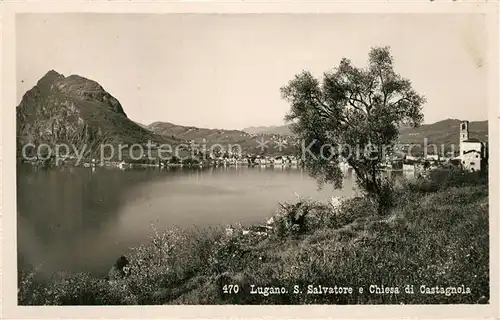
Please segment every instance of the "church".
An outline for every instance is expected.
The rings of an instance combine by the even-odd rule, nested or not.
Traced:
[[[459,141],[460,155],[454,159],[460,160],[461,166],[465,169],[471,171],[479,171],[484,169],[487,163],[487,152],[485,143],[476,138],[469,138],[469,121],[462,121],[460,124],[460,139]]]

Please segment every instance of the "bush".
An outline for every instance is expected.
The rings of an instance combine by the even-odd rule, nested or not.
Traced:
[[[487,172],[482,172],[478,171],[474,172],[467,171],[457,167],[452,166],[445,168],[438,168],[430,171],[426,176],[422,176],[412,181],[407,181],[404,185],[410,192],[425,193],[435,192],[452,187],[460,187],[482,185],[488,185],[488,176]]]
[[[335,214],[330,206],[314,201],[302,199],[299,198],[297,202],[293,203],[283,203],[273,219],[274,220],[273,227],[274,233],[279,237],[285,237],[290,236],[294,237],[316,229],[331,219],[333,219]]]
[[[364,197],[354,197],[344,200],[338,209],[338,213],[335,217],[335,219],[330,222],[329,227],[338,228],[353,222],[359,218],[364,217],[368,217],[377,215],[377,207],[375,203],[368,199]]]
[[[358,218],[375,216],[377,213],[377,205],[371,200],[362,196],[349,198],[335,198],[333,203],[327,204],[315,201],[300,199],[295,203],[289,203],[281,204],[281,207],[273,218],[273,233],[279,237],[297,237],[304,234],[308,234],[319,229],[330,228],[337,229],[353,222]]]
[[[214,244],[213,250],[211,250],[209,259],[210,271],[212,275],[217,275],[226,272],[235,272],[244,269],[245,254],[249,251],[239,237],[238,233],[235,234],[223,236],[217,239]]]
[[[429,174],[429,180],[431,181],[442,189],[452,187],[458,187],[480,185],[487,184],[488,182],[487,172],[481,172],[479,171],[471,172],[455,167],[451,167],[449,168],[440,168],[433,170]]]
[[[37,274],[36,268],[35,270],[25,271],[20,271],[18,274],[18,303],[21,305],[34,305],[43,304],[41,300],[40,294],[42,286],[38,282],[36,278]]]
[[[274,218],[274,232],[278,237],[295,236],[305,232],[306,228],[306,216],[309,212],[311,207],[311,203],[305,200],[300,200],[297,202],[292,204],[286,203],[280,204],[281,207],[278,211]]]
[[[125,284],[121,282],[109,283],[103,279],[99,279],[83,273],[73,274],[63,273],[59,273],[48,279],[37,279],[36,271],[26,272],[21,281],[18,296],[19,304],[24,305],[113,305],[136,304],[136,300],[129,293]]]

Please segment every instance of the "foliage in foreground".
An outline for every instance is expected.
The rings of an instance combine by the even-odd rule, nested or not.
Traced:
[[[442,173],[432,173],[428,178],[405,184],[397,191],[397,203],[393,209],[380,216],[372,202],[364,198],[345,199],[334,205],[302,200],[292,204],[283,204],[271,223],[273,230],[247,233],[240,225],[228,230],[221,228],[207,230],[155,232],[151,243],[139,247],[129,256],[131,273],[125,280],[108,281],[83,274],[58,274],[50,279],[42,279],[34,272],[20,274],[18,302],[23,305],[184,304],[384,304],[488,303],[489,292],[488,187],[484,179],[461,180],[463,172],[448,172],[445,180]],[[305,294],[309,284],[328,286],[351,286],[355,291],[350,295],[325,295]],[[471,294],[420,294],[420,285],[439,286],[470,287]],[[415,294],[369,294],[369,285],[398,287],[402,291],[407,284],[414,284]],[[250,293],[250,285],[286,287],[288,294],[264,296]],[[224,285],[238,285],[239,291],[233,294],[224,293]],[[438,189],[421,186],[446,181]],[[304,294],[292,294],[295,285],[304,290]],[[364,294],[359,294],[358,287],[364,287]]]

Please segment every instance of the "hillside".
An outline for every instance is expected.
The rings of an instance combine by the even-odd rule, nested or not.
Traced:
[[[145,127],[149,130],[160,135],[174,137],[181,140],[188,141],[194,140],[195,142],[200,143],[205,139],[208,143],[234,143],[248,139],[251,136],[243,131],[235,130],[213,129],[201,128],[190,126],[184,126],[166,122],[155,122]]]
[[[178,139],[187,142],[193,141],[198,144],[206,144],[207,147],[217,144],[221,145],[225,148],[229,148],[230,144],[235,147],[240,146],[243,152],[254,154],[281,155],[294,153],[289,143],[285,145],[281,149],[277,146],[276,142],[282,138],[278,135],[272,134],[262,134],[254,135],[238,130],[212,129],[178,125],[167,122],[154,122],[146,127],[152,132],[173,139]],[[261,149],[259,146],[260,139],[266,142],[267,148]]]
[[[292,148],[289,143],[284,150],[277,150],[275,142],[283,137],[290,141],[291,132],[290,125],[263,127],[249,127],[241,131],[237,130],[211,129],[177,125],[167,122],[155,122],[147,126],[148,129],[157,134],[174,139],[179,139],[185,141],[189,141],[193,140],[197,143],[202,143],[204,140],[208,146],[218,143],[227,147],[228,144],[240,145],[243,151],[258,154],[262,153],[257,141],[262,137],[264,141],[268,141],[267,146],[266,153],[270,155],[289,154],[293,152]],[[399,140],[401,144],[416,144],[422,147],[414,146],[411,151],[418,153],[423,152],[423,146],[427,137],[427,145],[433,144],[437,145],[440,153],[442,144],[445,148],[445,151],[450,151],[452,145],[456,145],[455,150],[458,150],[460,120],[454,119],[449,119],[430,124],[425,124],[417,128],[406,127],[400,129],[400,136]],[[475,122],[470,122],[469,134],[471,138],[476,138],[486,142],[488,141],[488,125],[487,121],[477,121]],[[427,151],[432,153],[432,149]]]
[[[89,148],[103,143],[120,144],[148,143],[148,140],[162,142],[173,142],[171,138],[162,137],[147,130],[129,119],[119,101],[96,82],[77,75],[71,75],[67,77],[52,70],[40,79],[34,87],[25,93],[16,111],[17,115],[17,139],[18,147],[29,142],[36,144],[45,143],[51,145],[65,143],[80,149],[85,144]]]
[[[461,120],[453,119],[448,119],[431,124],[425,124],[417,128],[406,127],[400,130],[400,142],[404,144],[424,144],[424,138],[428,139],[427,143],[430,144],[443,145],[448,146],[452,144],[458,145],[459,141],[459,126]],[[286,135],[291,134],[289,125],[285,125],[281,126],[259,127],[249,127],[242,130],[251,134],[271,134]],[[469,123],[469,135],[482,141],[488,141],[488,122],[486,121],[475,121]]]
[[[148,126],[136,121],[134,121],[136,124],[145,129],[149,131],[150,131],[148,128]]]
[[[283,125],[281,126],[267,126],[250,127],[242,129],[242,131],[246,132],[246,133],[254,135],[259,134],[274,134],[286,136],[292,134],[289,125]]]
[[[428,138],[428,143],[432,143],[440,145],[442,144],[447,145],[454,144],[458,145],[459,141],[459,126],[461,120],[455,119],[448,119],[431,124],[425,124],[417,128],[403,128],[400,132],[400,141],[403,143],[407,143],[424,144],[424,138]],[[469,136],[472,138],[477,138],[482,141],[488,141],[488,122],[486,121],[475,121],[469,123]]]

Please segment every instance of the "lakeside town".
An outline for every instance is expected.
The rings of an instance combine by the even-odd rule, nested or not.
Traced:
[[[87,168],[104,167],[114,167],[124,170],[138,168],[198,167],[239,167],[243,166],[273,168],[300,168],[305,165],[298,155],[281,155],[275,156],[244,153],[240,152],[217,150],[211,154],[201,151],[197,148],[192,147],[196,142],[191,141],[180,151],[186,156],[180,157],[172,156],[167,159],[158,156],[158,152],[156,148],[151,149],[157,155],[156,159],[147,157],[144,153],[142,158],[136,158],[118,161],[106,160],[101,161],[95,158],[87,158],[77,161],[76,155],[63,155],[57,161],[63,165],[75,165]],[[487,164],[487,143],[469,135],[469,121],[461,121],[460,126],[460,142],[457,150],[439,154],[428,154],[412,155],[409,144],[397,144],[393,152],[387,154],[385,159],[382,163],[380,170],[385,171],[395,171],[412,172],[417,174],[422,174],[438,168],[452,166],[472,171],[481,171]],[[22,161],[37,166],[45,167],[53,165],[55,161],[55,155],[41,158],[34,157]],[[340,159],[339,165],[341,169],[352,169],[345,159]]]

